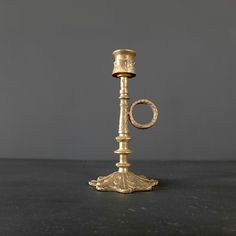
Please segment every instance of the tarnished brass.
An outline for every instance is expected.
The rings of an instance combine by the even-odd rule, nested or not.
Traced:
[[[135,101],[129,108],[128,99],[129,101],[128,90],[128,79],[136,76],[135,69],[135,63],[134,59],[136,55],[135,51],[128,49],[120,49],[113,52],[113,55],[115,59],[114,64],[112,75],[120,79],[120,113],[118,135],[116,139],[119,144],[119,148],[115,151],[119,156],[120,160],[116,165],[119,170],[107,176],[101,176],[96,179],[98,180],[90,180],[89,185],[96,187],[97,190],[104,191],[114,191],[122,193],[129,193],[137,191],[147,191],[152,190],[153,187],[159,184],[159,180],[149,179],[142,175],[137,175],[129,170],[128,155],[132,152],[128,147],[128,143],[131,139],[129,135],[128,126],[129,120],[134,127],[142,129],[146,129],[152,127],[157,120],[158,115],[158,111],[156,105],[152,102],[146,99],[142,99]],[[149,123],[141,124],[134,120],[133,111],[134,107],[139,104],[144,104],[149,105],[152,110],[153,114],[152,120]]]
[[[116,50],[112,53],[115,59],[114,64],[112,75],[119,78],[119,77],[124,76],[129,78],[134,77],[136,76],[135,71],[135,63],[134,59],[136,55],[136,52],[132,50],[128,49],[119,49],[117,50]]]

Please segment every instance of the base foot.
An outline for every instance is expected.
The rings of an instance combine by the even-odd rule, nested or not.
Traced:
[[[98,180],[90,180],[89,185],[96,187],[97,190],[102,191],[113,191],[121,193],[129,193],[137,191],[148,191],[152,190],[153,187],[159,184],[159,180],[149,179],[142,175],[137,175],[132,172],[129,171],[125,173],[116,171],[107,176],[101,176],[96,179]]]

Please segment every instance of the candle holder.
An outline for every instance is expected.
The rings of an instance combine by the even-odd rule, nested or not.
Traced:
[[[115,59],[114,66],[112,76],[120,79],[120,111],[119,124],[118,135],[115,140],[119,143],[119,149],[113,152],[119,155],[120,160],[116,165],[119,170],[107,176],[101,176],[96,179],[98,180],[91,180],[88,185],[94,186],[97,190],[102,191],[113,191],[121,193],[129,193],[137,191],[150,191],[155,186],[159,184],[159,180],[149,179],[142,175],[137,175],[129,170],[130,165],[128,162],[128,155],[132,152],[128,147],[128,143],[131,139],[129,135],[128,128],[129,120],[133,126],[140,129],[146,129],[152,127],[155,123],[157,119],[158,115],[158,110],[154,103],[149,100],[145,99],[140,99],[136,101],[129,107],[128,102],[129,98],[128,93],[128,79],[136,76],[135,69],[135,63],[134,59],[136,55],[135,51],[128,49],[121,49],[113,51],[113,55]],[[134,118],[133,113],[133,108],[139,104],[149,105],[153,113],[153,116],[150,122],[143,124],[138,123]]]

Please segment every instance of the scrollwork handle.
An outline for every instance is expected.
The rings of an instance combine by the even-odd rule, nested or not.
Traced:
[[[134,127],[141,129],[147,129],[151,127],[156,123],[158,115],[158,111],[156,105],[154,103],[147,99],[139,99],[132,103],[132,105],[130,107],[129,113],[129,117],[130,121]],[[141,104],[149,105],[153,113],[153,116],[150,122],[142,124],[141,124],[136,121],[135,120],[133,114],[133,110],[136,105],[138,105]]]

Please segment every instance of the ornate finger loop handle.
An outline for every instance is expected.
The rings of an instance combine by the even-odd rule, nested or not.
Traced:
[[[157,120],[158,115],[158,111],[156,105],[154,103],[147,99],[140,99],[136,101],[131,105],[129,113],[129,117],[130,121],[134,127],[141,129],[145,129],[149,128],[153,126]],[[133,110],[136,105],[138,105],[139,104],[144,104],[149,105],[152,110],[153,114],[153,116],[151,121],[147,123],[141,124],[136,121],[135,120],[133,114]]]

